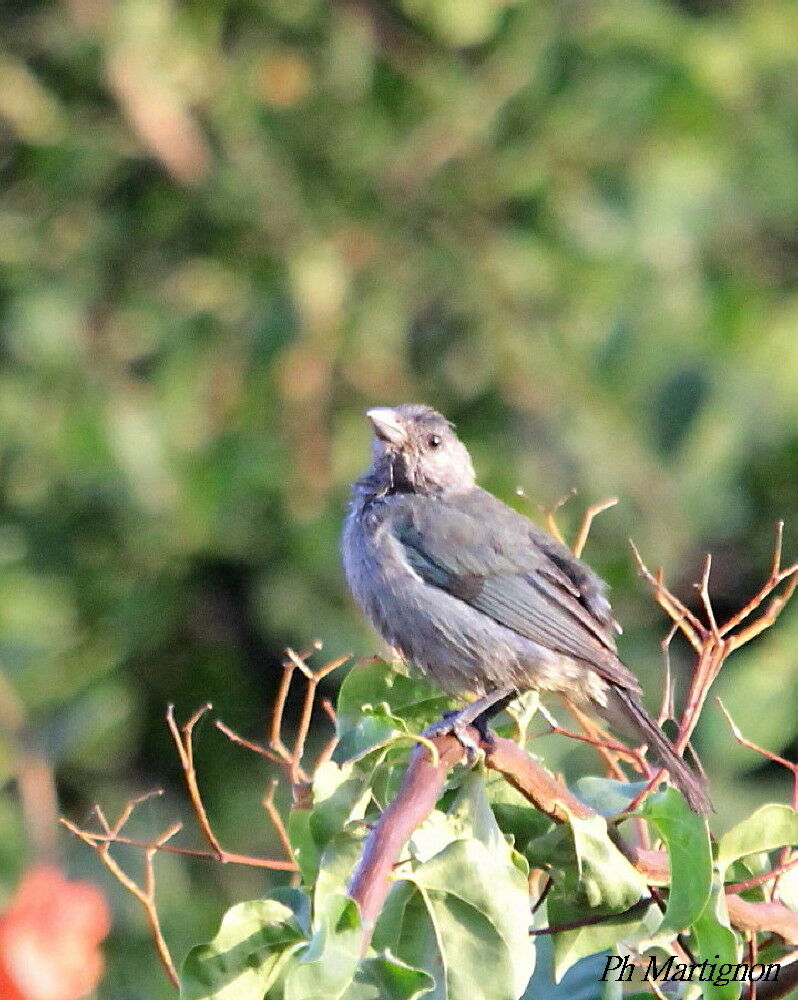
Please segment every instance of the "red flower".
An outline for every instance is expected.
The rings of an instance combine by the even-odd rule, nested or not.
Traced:
[[[68,882],[58,867],[41,865],[29,870],[24,876],[7,908],[0,916],[0,1000],[77,1000],[93,990],[102,974],[103,962],[99,944],[108,932],[110,919],[108,906],[102,893],[93,885],[83,882]]]

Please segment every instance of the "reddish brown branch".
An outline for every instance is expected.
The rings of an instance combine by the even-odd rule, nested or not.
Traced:
[[[162,931],[155,901],[154,857],[181,828],[179,823],[173,824],[152,841],[142,845],[144,871],[143,886],[139,884],[124,871],[110,853],[111,843],[118,839],[120,832],[136,805],[151,797],[152,793],[129,801],[113,826],[109,824],[102,810],[97,806],[95,811],[104,831],[104,835],[94,835],[89,831],[84,831],[62,818],[61,822],[76,836],[94,849],[103,864],[116,879],[142,906],[162,965],[167,976],[174,987],[179,989],[179,979],[167,944]]]
[[[400,789],[369,834],[349,885],[349,895],[359,904],[367,942],[391,885],[392,872],[403,846],[413,831],[420,825],[433,809],[439,796],[448,770],[464,756],[463,747],[453,735],[448,734],[432,739],[439,755],[437,765],[432,763],[427,747],[417,746],[413,751]]]
[[[179,756],[190,800],[203,836],[217,856],[220,861],[224,860],[224,851],[212,830],[199,790],[193,755],[193,731],[196,724],[213,706],[207,703],[193,713],[183,726],[178,728],[174,715],[174,706],[170,704],[167,709],[166,720]]]
[[[418,747],[413,751],[399,792],[379,818],[366,841],[349,886],[349,894],[360,906],[367,944],[392,883],[392,873],[406,841],[433,809],[443,787],[447,771],[464,756],[463,748],[453,736],[449,734],[432,739],[440,757],[437,765],[433,764],[426,748]],[[591,808],[579,800],[511,740],[494,736],[491,743],[481,742],[487,767],[497,771],[536,808],[561,823],[575,817],[585,819],[597,814]],[[725,897],[732,926],[744,932],[772,931],[791,943],[798,942],[798,915],[782,904],[773,902],[750,903],[732,892]],[[664,851],[646,850],[626,844],[616,835],[618,846],[651,886],[667,886],[669,879],[668,857]],[[468,732],[476,739],[478,734],[471,728]],[[596,921],[588,915],[585,925]]]

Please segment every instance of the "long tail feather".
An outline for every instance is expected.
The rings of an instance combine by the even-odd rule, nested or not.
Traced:
[[[695,812],[705,815],[713,809],[705,779],[690,769],[676,753],[674,747],[646,711],[635,693],[620,687],[612,687],[617,706],[627,722],[631,722],[636,734],[646,742],[657,764],[663,767],[667,770],[675,785],[682,793],[690,806]]]

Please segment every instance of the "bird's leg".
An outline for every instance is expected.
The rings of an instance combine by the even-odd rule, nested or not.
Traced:
[[[468,727],[473,724],[484,741],[490,742],[490,736],[487,726],[489,719],[503,709],[517,694],[514,688],[499,688],[470,703],[462,709],[444,713],[442,719],[433,724],[424,731],[423,735],[429,738],[451,732],[466,750],[469,762],[473,762],[479,751],[479,747],[467,732]]]
[[[473,721],[473,726],[479,733],[484,742],[490,743],[492,739],[492,734],[488,728],[488,724],[490,720],[506,708],[516,697],[519,693],[514,689],[500,689],[497,700],[492,702],[484,708]]]

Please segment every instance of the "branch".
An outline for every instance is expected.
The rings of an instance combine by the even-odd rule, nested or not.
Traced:
[[[571,548],[575,557],[580,558],[587,542],[589,533],[591,529],[593,521],[598,514],[617,505],[619,498],[610,498],[586,508],[575,539]]]
[[[290,783],[294,806],[308,807],[308,787],[311,775],[304,769],[302,762],[319,684],[325,677],[351,658],[347,655],[329,661],[314,671],[306,662],[314,653],[322,649],[322,643],[316,639],[308,649],[298,654],[290,648],[285,649],[286,657],[282,664],[283,671],[271,716],[268,733],[269,744],[267,748],[240,736],[218,719],[215,723],[216,727],[232,742],[280,765],[284,770]],[[288,747],[282,737],[285,708],[290,687],[296,670],[305,678],[305,686],[300,717],[292,748]],[[322,763],[330,758],[337,743],[337,737],[333,736],[323,748],[312,769],[311,774]],[[323,700],[322,708],[335,725],[335,714],[328,700]]]
[[[95,836],[62,818],[61,822],[76,836],[94,849],[103,864],[116,879],[142,905],[162,965],[172,985],[179,990],[179,979],[167,944],[161,928],[155,902],[154,857],[181,828],[181,824],[175,823],[153,840],[144,845],[144,878],[142,887],[127,874],[110,854],[110,845],[118,837],[121,830],[138,804],[161,792],[154,792],[130,800],[123,809],[114,825],[110,825],[100,807],[95,807],[95,812],[104,832],[102,836]]]
[[[179,756],[187,787],[190,800],[202,833],[214,852],[218,860],[223,861],[225,852],[212,830],[199,790],[193,755],[193,731],[196,724],[213,706],[208,703],[196,710],[181,728],[178,727],[174,717],[174,705],[170,704],[167,709],[166,720]]]
[[[392,883],[393,872],[406,840],[432,811],[441,793],[448,770],[464,757],[464,749],[453,735],[447,734],[431,739],[438,753],[438,763],[433,765],[426,747],[417,746],[412,754],[398,793],[382,814],[367,838],[349,884],[348,893],[359,905],[364,927],[364,948],[368,946],[376,922]],[[535,807],[560,824],[575,817],[585,819],[598,814],[583,803],[512,741],[494,735],[490,742],[479,741],[487,767],[498,772]],[[777,902],[747,902],[731,891],[726,897],[730,921],[738,930],[752,932],[771,930],[792,944],[798,942],[798,914]],[[669,866],[666,852],[630,846],[616,835],[615,842],[650,885],[668,886]],[[480,736],[471,727],[468,733],[476,740]],[[593,917],[586,916],[585,925],[596,922]]]

